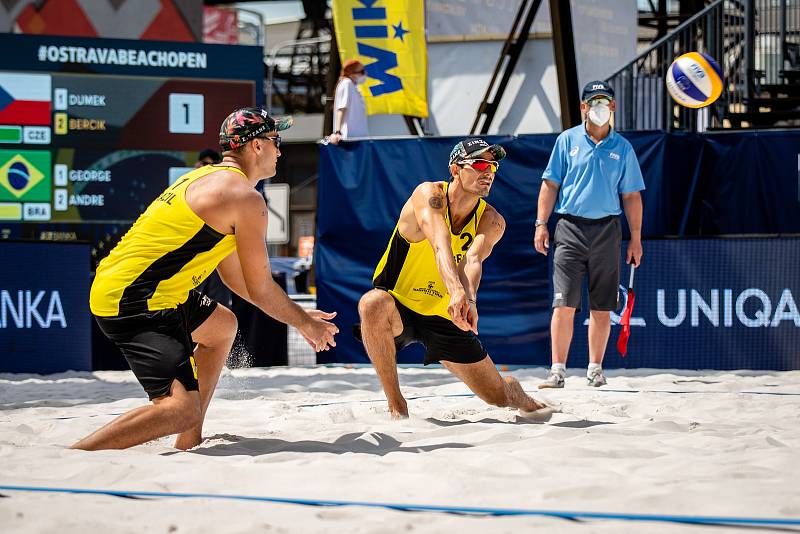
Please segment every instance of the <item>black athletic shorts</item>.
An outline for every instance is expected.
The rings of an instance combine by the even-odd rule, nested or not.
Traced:
[[[621,224],[619,218],[615,216],[594,220],[562,215],[557,223],[553,238],[553,242],[555,249],[553,263],[553,307],[571,307],[580,310],[581,306],[584,276],[588,274],[588,286],[590,310],[601,311],[612,311],[619,308],[619,293],[621,234]]]
[[[197,372],[193,357],[194,345],[190,334],[210,317],[218,303],[192,289],[186,302],[173,309],[166,309],[138,314],[114,317],[95,317],[101,330],[122,352],[135,375],[151,400],[169,394],[173,379],[178,379],[188,392],[198,390]]]
[[[464,331],[455,326],[451,320],[438,316],[425,316],[411,310],[395,299],[395,305],[399,312],[403,325],[403,330],[401,334],[394,338],[396,350],[399,351],[413,343],[421,343],[427,348],[424,360],[425,365],[438,362],[442,360],[465,364],[481,362],[488,354],[476,335],[471,331]],[[353,330],[356,338],[362,340],[360,332],[360,325],[355,325]]]

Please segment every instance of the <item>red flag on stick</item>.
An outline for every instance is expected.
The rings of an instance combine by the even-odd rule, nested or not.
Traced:
[[[634,306],[635,296],[633,288],[633,284],[635,269],[635,264],[631,262],[630,273],[630,277],[627,292],[627,303],[622,315],[620,323],[622,326],[619,337],[617,341],[617,349],[624,358],[627,354],[627,346],[630,335],[630,322],[632,311]]]

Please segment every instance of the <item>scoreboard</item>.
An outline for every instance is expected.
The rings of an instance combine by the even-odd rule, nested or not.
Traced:
[[[262,103],[263,67],[261,47],[253,47],[29,36],[7,34],[0,36],[0,48],[16,52],[0,56],[0,237],[45,238],[66,230],[67,236],[96,242],[98,230],[90,225],[129,225],[173,179],[194,165],[199,150],[218,147],[219,124],[233,109]]]
[[[0,211],[4,220],[36,221],[87,222],[115,220],[132,221],[169,182],[170,169],[191,166],[195,152],[206,147],[216,147],[219,125],[231,109],[254,101],[254,82],[247,81],[190,80],[117,76],[86,76],[66,74],[34,74],[0,71],[0,98],[9,93],[15,99],[0,112]]]

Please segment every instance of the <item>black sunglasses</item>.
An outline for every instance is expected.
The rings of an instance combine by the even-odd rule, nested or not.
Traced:
[[[273,137],[267,136],[260,136],[256,138],[261,139],[271,140],[274,143],[276,148],[279,148],[281,143],[281,137],[278,135]]]

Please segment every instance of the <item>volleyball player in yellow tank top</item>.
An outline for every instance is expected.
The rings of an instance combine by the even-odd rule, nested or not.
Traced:
[[[396,366],[396,352],[415,341],[426,346],[425,363],[440,362],[483,400],[493,405],[514,407],[539,417],[547,415],[550,410],[526,394],[516,379],[500,375],[478,338],[477,292],[482,272],[482,264],[504,233],[505,222],[502,216],[483,199],[489,194],[500,161],[507,154],[500,145],[491,145],[480,139],[467,139],[456,144],[449,157],[450,182],[426,182],[419,185],[404,205],[388,246],[375,271],[372,290],[363,295],[359,303],[360,326],[356,329],[378,374],[388,401],[390,415],[394,418],[408,417],[407,404],[400,390]]]
[[[220,137],[223,159],[219,165],[203,166],[184,175],[157,197],[108,256],[99,263],[90,294],[90,307],[102,331],[118,346],[153,404],[131,410],[77,443],[72,448],[91,450],[130,447],[165,435],[178,434],[174,447],[184,449],[201,444],[203,419],[238,328],[232,311],[193,290],[215,270],[230,289],[277,320],[295,326],[318,352],[333,346],[337,327],[328,321],[336,314],[303,309],[294,303],[272,279],[265,243],[267,220],[265,200],[254,187],[261,180],[275,175],[280,143],[278,132],[291,126],[291,118],[275,119],[259,108],[243,108],[230,113],[221,126]]]

